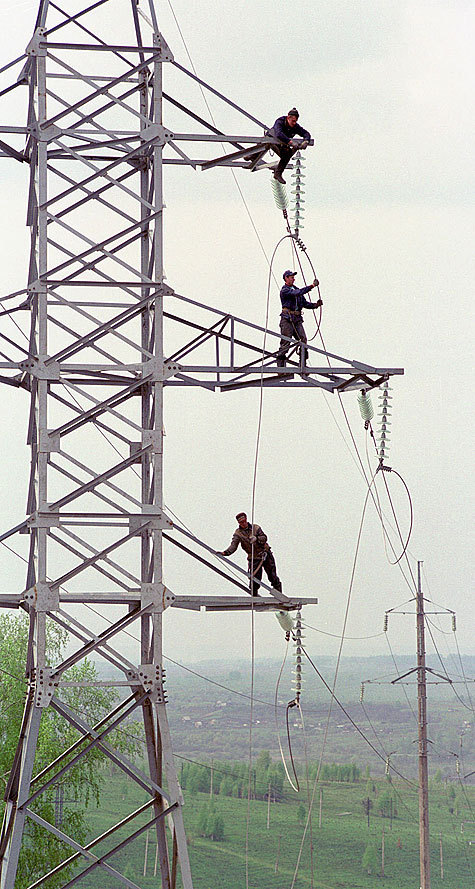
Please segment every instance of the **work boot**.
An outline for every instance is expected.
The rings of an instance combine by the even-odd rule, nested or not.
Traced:
[[[282,174],[279,170],[275,170],[273,174],[274,178],[275,179],[282,184],[286,184],[286,180],[283,178]]]

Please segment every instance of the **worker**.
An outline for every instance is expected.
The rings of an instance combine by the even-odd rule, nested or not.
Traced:
[[[275,137],[280,144],[276,144],[274,149],[279,156],[280,160],[273,174],[275,179],[281,183],[286,184],[282,174],[293,155],[298,149],[306,149],[311,138],[311,134],[297,123],[299,113],[296,108],[291,108],[287,115],[278,118],[267,134]],[[293,140],[295,136],[301,136],[304,140],[299,143]]]
[[[251,580],[251,595],[256,596],[260,585],[258,581],[262,578],[262,570],[264,569],[272,587],[278,591],[282,592],[282,584],[277,574],[275,560],[265,534],[258,524],[249,525],[246,513],[241,512],[236,515],[238,527],[234,532],[229,547],[223,551],[217,551],[218,555],[228,556],[235,552],[240,544],[247,554],[249,573]]]
[[[291,345],[284,337],[288,337],[299,340],[303,344],[308,343],[303,323],[302,308],[319,308],[322,304],[321,297],[314,303],[305,300],[305,294],[319,285],[319,281],[315,279],[312,284],[302,288],[297,288],[294,283],[297,272],[286,270],[283,274],[284,284],[281,289],[280,296],[282,307],[282,312],[280,318],[280,329],[282,337],[277,358],[277,365],[281,367],[285,366],[285,356]],[[304,364],[307,365],[308,351],[305,347],[304,352]]]

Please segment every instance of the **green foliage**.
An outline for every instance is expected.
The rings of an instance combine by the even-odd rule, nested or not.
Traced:
[[[301,803],[300,803],[297,809],[297,819],[300,824],[304,823],[306,819],[306,810],[303,804]]]
[[[361,770],[355,763],[339,764],[334,763],[330,764],[323,764],[320,774],[321,781],[333,781],[349,783],[355,783],[359,781],[361,777]]]
[[[378,796],[376,803],[376,808],[382,817],[395,817],[397,814],[397,810],[394,796],[392,792],[388,787]]]
[[[362,800],[363,811],[367,817],[368,828],[369,827],[370,819],[370,813],[373,808],[374,805],[372,800],[368,797],[367,797]]]
[[[0,774],[7,776],[11,768],[20,732],[27,689],[27,682],[24,675],[28,634],[28,620],[26,616],[2,614],[0,620]],[[61,829],[82,843],[87,833],[85,810],[90,802],[99,803],[104,757],[96,746],[65,774],[63,787],[64,799]],[[42,873],[48,871],[65,858],[70,851],[63,846],[46,830],[29,819],[24,835],[15,889],[23,889]],[[64,750],[71,746],[81,735],[50,707],[46,707],[42,714],[33,774],[38,774]],[[61,700],[90,723],[94,723],[110,709],[116,694],[109,690],[90,686],[85,688],[63,687],[60,693]],[[67,638],[66,633],[51,621],[47,622],[47,658],[50,663],[61,662]],[[33,808],[43,818],[53,824],[55,819],[55,799],[58,789],[55,783],[35,800]],[[83,682],[93,682],[98,676],[93,664],[86,659],[63,674],[65,679]],[[125,736],[111,733],[108,738],[112,744],[129,753],[137,745]],[[68,869],[48,881],[51,889],[64,884]],[[5,806],[0,802],[0,816]],[[68,761],[67,757],[60,765],[64,766]]]
[[[318,830],[318,788],[313,807],[313,820],[315,859],[314,889],[374,889],[385,886],[389,889],[406,889],[419,886],[419,867],[418,800],[417,789],[395,779],[399,811],[397,829],[385,833],[385,880],[380,879],[382,821],[378,818],[374,836],[369,834],[361,803],[365,785],[333,782],[323,788],[322,829]],[[201,793],[193,796],[186,792],[183,814],[188,835],[194,885],[200,889],[236,889],[244,886],[245,864],[245,841],[248,812],[247,792],[241,800],[220,794],[214,801],[217,810],[224,820],[225,832],[223,842],[213,841],[199,835],[197,824],[203,804],[209,804],[209,796]],[[270,830],[266,829],[268,801],[251,800],[249,810],[249,882],[253,889],[281,889],[290,887],[303,830],[296,815],[300,803],[307,807],[306,790],[304,785],[298,797],[289,787],[278,805],[271,805]],[[444,785],[431,792],[430,801],[431,828],[435,837],[433,889],[467,889],[472,886],[474,861],[471,849],[461,855],[460,822],[454,821],[447,810],[446,789]],[[102,791],[104,810],[90,806],[88,820],[91,840],[110,826],[110,811],[114,811],[118,820],[146,801],[146,794],[118,772]],[[157,889],[157,878],[153,880],[150,867],[146,878],[142,877],[144,858],[144,837],[115,855],[111,862],[122,874],[127,862],[133,864],[128,876],[145,889]],[[105,872],[99,876],[95,871],[77,884],[85,889],[120,889],[116,879]],[[307,834],[295,888],[308,889],[311,885],[309,831]],[[371,876],[360,865],[369,839],[374,840],[379,862]],[[444,881],[440,884],[437,852],[439,831],[443,835]],[[384,778],[374,779],[379,795],[371,798],[375,802],[388,786]],[[475,786],[465,788],[471,805],[475,807]],[[154,862],[154,843],[149,849],[149,863]],[[275,868],[278,847],[280,851],[277,875]],[[124,800],[125,787],[130,789]]]
[[[201,807],[197,824],[197,831],[200,836],[215,841],[220,841],[224,840],[224,820],[221,814],[217,811],[215,803],[212,799]]]
[[[459,816],[462,812],[464,808],[465,802],[463,795],[461,791],[457,791],[455,796],[453,809],[454,808],[455,815]]]
[[[234,669],[229,671],[228,675],[228,679],[232,682],[236,684],[238,684],[242,682],[243,678],[241,672],[238,670],[234,670]]]
[[[282,794],[285,774],[282,764],[273,762],[268,751],[261,751],[251,772],[250,790],[252,799],[267,799],[270,784],[271,797],[279,799]],[[213,760],[213,793],[225,796],[232,796],[238,798],[247,798],[249,789],[249,771],[247,763],[239,762],[224,762]],[[207,793],[211,791],[211,762],[208,766],[186,761],[183,765],[180,778],[183,789],[193,794],[200,792]]]
[[[362,866],[366,871],[370,875],[376,872],[378,868],[379,863],[379,859],[377,851],[373,842],[369,842],[366,847],[362,860]]]

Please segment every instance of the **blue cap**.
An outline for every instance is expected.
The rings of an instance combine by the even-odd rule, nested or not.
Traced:
[[[298,273],[296,271],[286,270],[283,274],[283,279],[285,280],[286,277],[290,275],[294,276]]]

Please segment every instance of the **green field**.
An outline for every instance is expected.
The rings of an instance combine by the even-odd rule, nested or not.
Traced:
[[[374,814],[378,797],[389,785],[382,779],[374,783],[375,791],[369,791],[365,780],[355,784],[326,783],[322,785],[322,825],[319,829],[319,788],[316,793],[313,814],[313,841],[314,879],[311,883],[309,834],[304,845],[295,885],[295,889],[369,889],[384,884],[393,889],[419,889],[417,794],[405,785],[396,784],[398,814],[390,827],[390,819]],[[267,830],[267,801],[252,800],[250,805],[248,866],[249,886],[258,889],[291,889],[304,828],[298,817],[299,803],[306,804],[306,791],[299,795],[286,791],[284,800],[270,805],[270,826]],[[204,839],[198,835],[198,819],[209,794],[198,793],[186,798],[185,815],[195,889],[238,889],[245,886],[247,800],[220,796],[215,799],[216,808],[224,821],[224,840],[220,842]],[[442,783],[433,785],[430,799],[432,889],[469,889],[474,886],[475,862],[475,824],[465,824],[461,833],[462,822],[474,821],[475,793],[472,787],[455,805],[448,786]],[[114,775],[105,783],[101,812],[92,806],[89,811],[90,839],[141,804],[145,798],[139,790],[120,776]],[[145,833],[110,859],[109,863],[145,889],[157,889],[159,876],[153,876],[156,844],[152,830],[149,835],[146,876],[144,878]],[[90,889],[117,889],[119,884],[114,877],[96,869],[91,875],[82,879],[80,884]],[[378,858],[376,870],[370,875],[362,866],[362,859],[369,840],[374,844]],[[368,791],[374,802],[369,829],[362,802]],[[385,836],[385,875],[381,877],[381,848],[383,827]],[[442,839],[444,879],[440,876],[440,835]],[[94,853],[111,848],[110,841],[105,841]],[[115,843],[128,834],[115,834]],[[134,823],[134,828],[146,822],[143,818]],[[279,844],[280,850],[277,872],[276,861]]]

